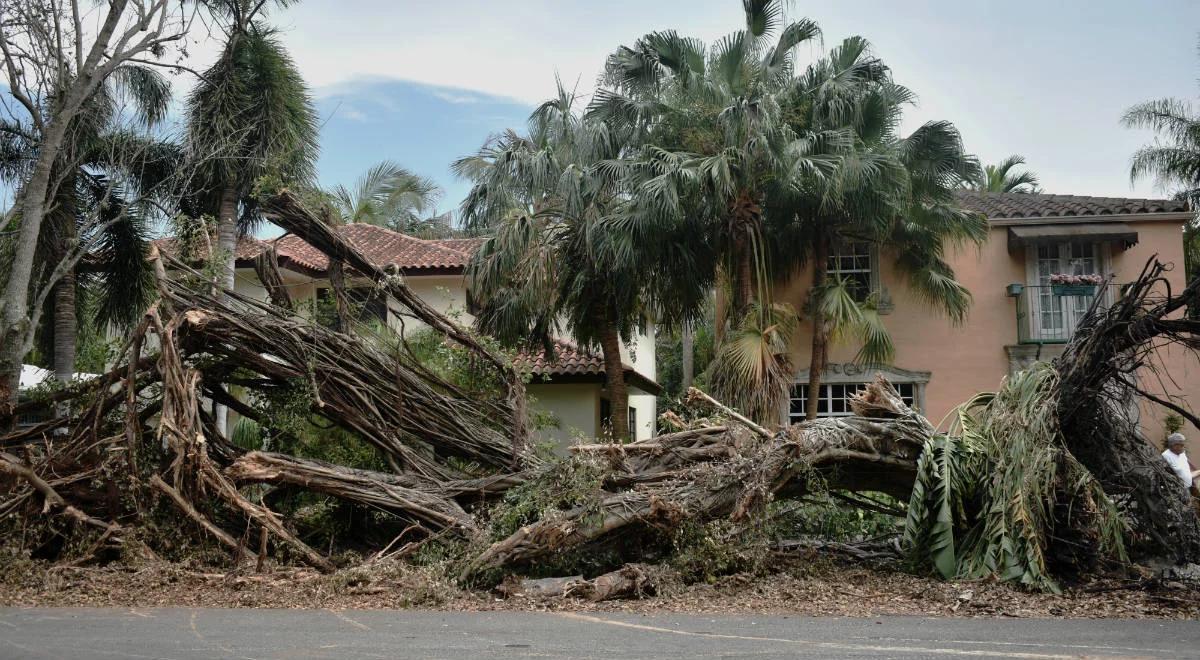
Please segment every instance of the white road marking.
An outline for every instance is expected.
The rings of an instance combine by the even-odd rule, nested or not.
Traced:
[[[967,645],[987,645],[1010,646],[1044,648],[1075,649],[1116,651],[1126,651],[1156,653],[1166,653],[1164,649],[1099,645],[1079,645],[1057,644],[1052,646],[1044,644],[1025,642],[1012,642],[968,640],[942,640],[949,643]],[[910,638],[878,637],[869,639],[877,639],[883,641],[912,642],[925,642],[929,640]]]
[[[340,620],[353,626],[361,630],[367,631],[371,631],[371,628],[366,625],[356,621],[338,611],[326,607],[324,610]]]
[[[891,646],[820,641],[786,638],[765,637],[688,631],[625,622],[569,612],[555,613],[561,617],[574,620],[660,633],[721,639],[775,642],[822,649],[854,651],[867,651],[879,653],[922,653],[938,655],[974,657],[1003,657],[1030,660],[1074,660],[1080,656],[1066,654],[992,651],[912,646]]]

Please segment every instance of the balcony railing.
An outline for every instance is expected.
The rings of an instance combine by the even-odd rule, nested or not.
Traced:
[[[1024,286],[1016,296],[1016,309],[1019,344],[1045,344],[1064,343],[1070,340],[1078,326],[1097,297],[1101,298],[1099,305],[1103,307],[1110,305],[1120,297],[1121,285],[1110,284],[1104,285],[1078,287],[1074,286]]]

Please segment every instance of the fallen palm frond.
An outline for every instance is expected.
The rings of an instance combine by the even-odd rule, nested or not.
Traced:
[[[1049,364],[1040,363],[1007,379],[999,392],[978,396],[960,407],[952,434],[931,438],[924,449],[910,500],[905,537],[911,555],[934,566],[943,577],[967,579],[994,577],[1042,589],[1057,590],[1053,574],[1094,566],[1098,561],[1126,562],[1124,543],[1125,522],[1099,484],[1065,447],[1056,422],[1054,402],[1058,374]]]

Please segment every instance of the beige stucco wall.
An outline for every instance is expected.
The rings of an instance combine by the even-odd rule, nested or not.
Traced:
[[[405,282],[414,293],[440,313],[450,316],[464,326],[469,326],[474,322],[474,318],[466,312],[467,308],[463,275],[445,275],[443,276],[423,276],[406,278]],[[427,326],[411,317],[398,318],[393,314],[389,314],[389,324],[398,330],[402,319],[406,333]],[[393,303],[392,308],[402,309],[401,305]]]
[[[883,319],[896,345],[895,366],[906,370],[932,373],[924,393],[924,413],[936,424],[955,407],[976,393],[996,389],[1010,368],[1005,346],[1017,343],[1016,301],[1005,293],[1007,283],[1026,283],[1025,255],[1019,250],[1010,255],[1007,244],[1007,227],[993,227],[985,245],[953,248],[947,254],[959,280],[973,293],[973,304],[965,324],[956,326],[942,314],[917,299],[893,266],[894,261],[884,250],[879,259],[879,279],[895,306]],[[1134,222],[1140,243],[1126,251],[1114,249],[1110,265],[1118,284],[1134,280],[1150,255],[1158,254],[1160,260],[1178,265],[1168,276],[1177,291],[1184,283],[1181,231],[1179,222]],[[1164,379],[1171,394],[1200,398],[1200,366],[1195,355],[1163,355],[1171,379]],[[810,268],[775,289],[776,299],[794,305],[802,314],[811,284]],[[798,371],[808,369],[812,326],[802,323],[793,343],[794,366]],[[1158,442],[1165,413],[1161,408],[1147,406],[1142,417],[1143,429],[1149,439]],[[839,345],[830,350],[830,363],[853,362],[858,345]],[[1200,454],[1200,432],[1189,426],[1184,431],[1189,437],[1194,455]]]
[[[558,423],[557,427],[541,429],[536,432],[537,441],[552,443],[556,452],[565,455],[568,446],[580,438],[595,438],[599,429],[600,411],[601,385],[597,383],[529,384],[527,392],[534,399],[533,408],[553,414]]]

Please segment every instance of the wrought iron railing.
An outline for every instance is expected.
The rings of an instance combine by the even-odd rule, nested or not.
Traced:
[[[1092,286],[1062,285],[1044,285],[1024,286],[1016,296],[1016,310],[1019,344],[1042,344],[1065,343],[1069,340],[1097,297],[1101,298],[1097,307],[1107,307],[1119,298],[1122,286],[1114,284]]]

